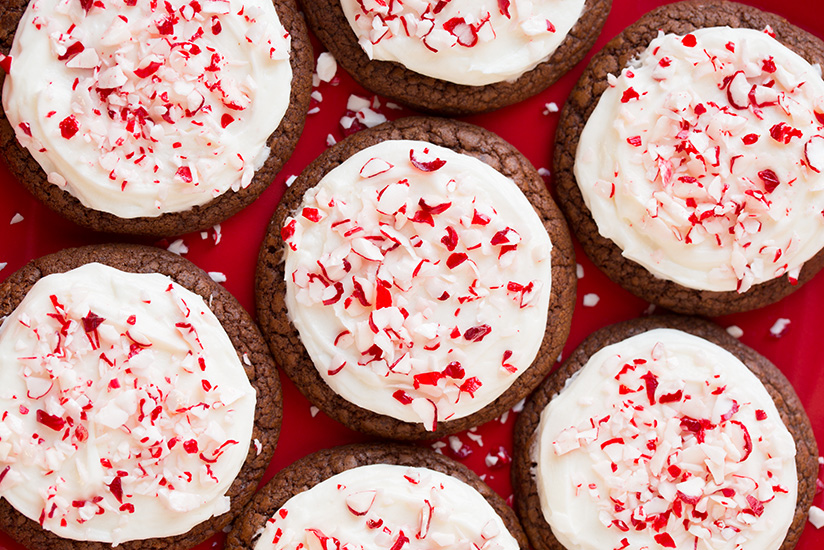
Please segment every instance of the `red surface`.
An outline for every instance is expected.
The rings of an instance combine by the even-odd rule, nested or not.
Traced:
[[[340,69],[338,85],[322,84],[319,89],[323,96],[319,113],[308,116],[306,129],[290,162],[257,202],[222,225],[222,239],[216,245],[213,230],[205,240],[197,233],[182,236],[190,251],[185,256],[207,271],[222,271],[227,277],[226,286],[250,312],[254,312],[254,272],[258,249],[269,220],[283,192],[286,178],[298,172],[326,148],[327,135],[343,138],[339,122],[351,92],[372,98]],[[787,375],[811,417],[818,441],[824,441],[824,383],[819,372],[824,344],[824,273],[782,302],[757,311],[717,319],[724,326],[735,324],[745,331],[741,340],[770,359]],[[8,264],[0,273],[3,279],[31,259],[66,247],[112,241],[111,237],[76,227],[32,198],[0,162],[0,261]],[[546,103],[555,102],[560,108],[586,64],[582,63],[560,81],[536,97],[493,113],[465,118],[501,135],[521,150],[537,168],[551,168],[554,134],[559,114],[543,114]],[[319,449],[369,439],[347,429],[319,413],[312,418],[308,401],[283,377],[285,413],[281,437],[266,479],[291,462]],[[571,335],[564,351],[564,358],[591,332],[608,324],[640,316],[649,306],[605,278],[575,245],[579,263],[583,266]],[[471,454],[461,460],[480,474],[504,497],[510,497],[509,468],[488,469],[483,457],[502,446],[511,451],[514,413],[504,422],[493,421],[475,431],[483,440],[475,443],[464,432],[457,436]],[[824,39],[824,18],[812,15],[817,0],[749,0],[748,4],[777,13]],[[650,0],[613,0],[613,10],[593,51],[599,50],[606,42],[648,10],[665,2]],[[797,549],[816,550],[824,547],[824,533],[808,524]],[[772,337],[769,330],[778,318],[787,318],[792,322],[780,338]],[[582,296],[594,292],[602,298],[594,308],[583,308]],[[382,98],[380,111],[392,120],[410,112],[387,109]],[[0,532],[0,549],[22,549]],[[204,550],[221,546],[222,536],[197,547]],[[7,225],[17,212],[25,218],[15,225]],[[144,239],[129,240],[149,244],[163,244]],[[817,495],[816,503],[824,507],[824,497]]]

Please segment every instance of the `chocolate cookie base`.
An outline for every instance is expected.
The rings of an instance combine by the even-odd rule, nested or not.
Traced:
[[[532,457],[541,413],[555,395],[561,391],[569,378],[586,364],[591,356],[604,347],[657,328],[674,328],[705,339],[724,348],[744,363],[760,380],[774,401],[782,420],[794,438],[797,450],[796,463],[798,478],[798,497],[793,520],[786,537],[779,550],[790,550],[795,547],[807,521],[807,512],[814,496],[818,471],[818,452],[810,421],[798,397],[788,380],[770,361],[728,334],[725,330],[709,322],[694,318],[668,315],[637,319],[605,327],[588,337],[572,354],[563,365],[546,380],[532,395],[518,419],[515,430],[512,478],[516,507],[528,537],[535,550],[566,550],[553,535],[550,527],[544,518],[533,472],[536,465]]]
[[[310,27],[344,69],[360,84],[373,92],[396,100],[423,112],[451,115],[463,115],[488,111],[519,102],[544,90],[579,62],[593,46],[608,16],[612,0],[586,0],[582,15],[550,58],[513,81],[505,81],[484,86],[466,86],[422,75],[394,62],[370,60],[358,43],[338,0],[300,0]]]
[[[293,74],[289,106],[277,129],[268,137],[267,144],[271,153],[261,168],[257,170],[249,186],[236,192],[229,190],[205,204],[182,212],[164,213],[157,217],[121,218],[110,213],[88,208],[68,192],[47,181],[47,175],[30,153],[19,144],[4,112],[0,112],[0,149],[11,172],[34,196],[53,210],[77,224],[94,230],[114,233],[159,236],[172,236],[208,228],[230,217],[253,202],[269,185],[283,165],[290,157],[302,132],[309,104],[314,66],[313,52],[304,21],[299,13],[294,0],[273,0],[280,20],[291,36],[291,51],[290,62]],[[0,18],[0,52],[9,53],[18,24],[26,9],[29,0],[7,0]],[[6,74],[0,71],[0,85],[4,82]]]
[[[279,508],[295,495],[311,488],[332,476],[357,467],[374,464],[393,464],[414,467],[425,467],[451,476],[471,486],[485,498],[501,518],[509,531],[523,550],[527,550],[527,540],[513,510],[470,469],[444,456],[422,448],[393,444],[357,444],[322,450],[299,460],[278,473],[255,497],[235,523],[226,540],[226,550],[252,550],[268,519],[272,518]]]
[[[656,37],[658,32],[684,34],[703,27],[724,26],[762,30],[771,25],[778,40],[812,63],[824,64],[824,43],[812,35],[792,25],[783,18],[745,5],[724,1],[687,1],[663,6],[651,11],[625,30],[592,59],[570,96],[562,112],[555,140],[555,178],[560,205],[589,258],[615,282],[643,299],[680,313],[716,316],[755,309],[777,301],[791,293],[813,277],[824,265],[824,249],[804,264],[796,285],[792,285],[786,275],[754,286],[745,293],[708,291],[687,288],[674,282],[658,278],[641,265],[623,257],[621,249],[611,240],[601,235],[579,189],[574,173],[575,157],[581,132],[607,86],[607,74],[616,75]]]
[[[257,269],[256,296],[259,321],[273,353],[284,371],[310,401],[331,417],[353,429],[382,437],[409,440],[441,437],[488,421],[508,410],[533,390],[550,370],[568,336],[574,306],[576,283],[574,253],[564,219],[549,194],[543,181],[527,159],[501,138],[481,128],[464,123],[439,119],[413,117],[385,124],[353,135],[326,151],[307,168],[287,191],[275,213],[262,245]],[[478,158],[514,181],[534,206],[552,241],[552,294],[549,305],[546,332],[535,361],[499,398],[483,409],[464,418],[439,422],[435,432],[426,431],[421,423],[408,423],[358,407],[336,393],[324,382],[301,342],[298,332],[289,320],[285,299],[284,255],[285,247],[280,231],[284,221],[301,203],[304,193],[329,172],[359,150],[384,141],[394,139],[423,140]]]
[[[275,364],[257,327],[248,314],[230,293],[211,279],[208,274],[187,260],[166,251],[146,246],[119,244],[110,244],[68,249],[33,260],[0,284],[0,319],[10,314],[19,304],[33,285],[44,276],[67,271],[88,263],[97,262],[133,273],[162,273],[203,298],[226,331],[256,392],[257,399],[251,445],[242,469],[226,493],[231,500],[232,510],[203,522],[186,533],[171,537],[122,542],[118,547],[128,550],[188,549],[198,544],[227,526],[251,498],[272,458],[279,434],[282,415],[281,389]],[[41,528],[39,524],[18,512],[4,499],[0,499],[0,528],[30,550],[111,550],[111,544],[64,539]],[[260,443],[261,450],[258,455],[254,439]]]

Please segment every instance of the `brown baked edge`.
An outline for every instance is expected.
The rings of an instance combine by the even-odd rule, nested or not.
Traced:
[[[576,293],[575,261],[571,241],[564,219],[550,196],[542,179],[526,158],[497,135],[471,124],[439,119],[413,117],[392,122],[353,135],[327,150],[306,169],[287,191],[273,217],[261,247],[256,278],[256,298],[259,321],[273,353],[284,371],[310,401],[331,417],[353,429],[381,437],[404,440],[436,438],[481,424],[502,414],[531,392],[551,369],[568,336]],[[418,139],[454,149],[478,158],[514,180],[534,206],[552,240],[552,294],[548,310],[547,329],[535,361],[498,399],[480,411],[463,418],[439,423],[436,431],[430,433],[419,423],[408,423],[360,408],[338,395],[324,382],[301,342],[298,332],[289,320],[286,306],[283,256],[284,246],[280,231],[284,220],[301,203],[304,193],[326,174],[359,150],[388,139]]]
[[[227,492],[232,502],[232,510],[198,525],[186,533],[172,537],[125,542],[117,546],[126,550],[186,549],[194,546],[226,527],[252,497],[273,456],[279,433],[282,416],[281,388],[276,367],[263,338],[249,315],[230,293],[210,278],[208,274],[187,260],[160,249],[141,245],[107,244],[68,249],[33,260],[13,274],[0,285],[0,319],[10,314],[39,279],[49,274],[63,272],[91,262],[99,262],[128,272],[164,274],[203,298],[229,335],[249,379],[256,391],[257,399],[252,437],[260,442],[261,450],[257,455],[256,446],[252,443],[240,473]],[[111,550],[112,546],[105,543],[67,540],[42,529],[38,523],[20,514],[4,499],[0,499],[0,528],[30,550]],[[248,356],[249,366],[242,358]]]
[[[26,149],[19,145],[5,113],[0,109],[0,149],[11,172],[34,196],[50,208],[78,225],[94,230],[113,233],[158,236],[171,236],[208,228],[230,217],[253,202],[272,182],[278,172],[291,155],[302,132],[309,105],[314,65],[313,53],[306,26],[294,0],[273,0],[281,22],[291,35],[292,53],[290,59],[293,75],[289,107],[277,129],[269,137],[266,144],[272,151],[263,165],[255,174],[249,186],[236,192],[228,191],[202,206],[196,206],[184,212],[165,213],[157,217],[121,218],[109,213],[88,208],[66,191],[48,182],[46,173]],[[25,10],[29,0],[8,0],[0,19],[0,51],[8,54],[19,21]],[[0,85],[4,82],[6,75],[0,70]]]
[[[502,519],[522,550],[527,550],[527,539],[514,512],[504,500],[467,467],[444,456],[423,448],[396,444],[354,444],[319,451],[299,460],[278,473],[255,497],[235,523],[226,540],[226,550],[252,550],[260,531],[281,506],[293,496],[311,488],[327,478],[350,469],[371,464],[395,464],[413,467],[425,467],[451,476],[473,487],[486,499]]]
[[[582,15],[550,58],[513,81],[506,81],[484,86],[467,86],[425,76],[410,70],[398,63],[370,60],[357,42],[338,0],[300,0],[310,27],[339,63],[358,83],[375,93],[392,98],[422,112],[455,116],[489,111],[524,100],[544,90],[584,58],[597,39],[609,13],[612,0],[586,0]]]
[[[743,362],[762,382],[775,403],[783,421],[795,440],[797,450],[798,496],[794,517],[786,537],[779,550],[790,550],[795,547],[806,523],[808,510],[814,497],[818,468],[818,451],[810,421],[797,395],[788,380],[770,361],[728,334],[724,329],[710,322],[696,318],[672,315],[657,315],[623,322],[600,329],[584,340],[560,368],[551,375],[530,397],[515,426],[512,477],[516,508],[531,544],[537,550],[566,550],[555,538],[543,515],[535,481],[532,471],[535,466],[531,454],[541,413],[554,396],[562,390],[567,380],[585,364],[593,354],[602,348],[641,333],[658,328],[673,328],[701,337],[726,349]]]
[[[810,62],[824,64],[824,41],[794,26],[779,16],[737,3],[720,0],[693,0],[662,6],[646,14],[611,41],[593,58],[570,95],[562,112],[555,140],[554,174],[560,205],[589,258],[615,282],[643,299],[680,313],[715,316],[756,309],[777,301],[796,290],[814,276],[824,265],[824,249],[804,264],[796,285],[791,285],[787,276],[756,285],[745,293],[703,291],[684,287],[674,282],[657,278],[640,265],[623,257],[620,248],[608,238],[603,237],[585,204],[574,174],[575,156],[581,132],[607,86],[607,74],[616,75],[657,36],[658,31],[682,34],[704,27],[715,26],[743,27],[762,30],[769,24],[778,39]]]

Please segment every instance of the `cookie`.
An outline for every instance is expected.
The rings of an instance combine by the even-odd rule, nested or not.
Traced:
[[[281,471],[258,493],[235,524],[226,541],[226,550],[295,546],[300,539],[306,539],[309,547],[329,534],[328,540],[379,548],[391,548],[396,542],[414,548],[437,541],[438,546],[450,548],[470,538],[479,546],[495,548],[527,548],[526,538],[512,509],[473,472],[457,462],[425,449],[391,444],[360,444],[322,450],[300,460]],[[459,524],[459,536],[451,530]]]
[[[517,509],[532,545],[538,550],[571,548],[570,537],[601,541],[601,547],[638,546],[657,543],[660,547],[693,546],[696,535],[733,545],[793,549],[803,529],[814,492],[818,467],[817,450],[810,422],[791,385],[774,365],[712,323],[690,317],[654,316],[609,326],[589,336],[570,357],[530,398],[516,424],[513,478]],[[547,490],[540,496],[537,476],[549,472],[544,465],[560,463],[561,467],[580,465],[574,480],[543,477]],[[599,417],[595,424],[578,421],[592,412]],[[562,513],[557,506],[557,498],[571,499]],[[650,486],[648,491],[637,492],[639,483]],[[627,495],[643,495],[624,504]],[[624,433],[628,426],[636,432],[632,437]],[[572,534],[574,524],[583,532]],[[742,527],[753,522],[751,531]],[[718,445],[726,437],[727,447]]]
[[[518,2],[475,1],[429,2],[395,4],[390,11],[381,3],[340,0],[301,0],[310,27],[342,66],[360,84],[375,93],[392,98],[423,112],[458,115],[488,111],[521,101],[545,89],[582,59],[595,42],[610,10],[612,0],[573,0],[560,3],[535,2],[534,13],[526,13]]]
[[[300,175],[281,201],[262,245],[257,271],[256,296],[261,328],[282,368],[314,405],[352,429],[395,439],[422,439],[463,430],[497,417],[527,395],[550,369],[568,334],[575,295],[574,255],[563,219],[534,168],[514,148],[490,132],[465,123],[427,118],[408,118],[358,133],[327,150]]]
[[[249,205],[265,190],[290,155],[302,131],[309,102],[313,57],[305,25],[293,0],[237,0],[191,5],[180,0],[169,3],[107,6],[117,0],[99,2],[71,1],[59,14],[51,13],[52,0],[27,10],[27,0],[12,0],[7,4],[0,25],[0,50],[3,54],[4,114],[0,115],[0,147],[13,174],[42,202],[83,227],[108,232],[168,236],[211,227]],[[46,71],[55,76],[47,85],[37,78]],[[22,46],[40,41],[54,42],[43,48]]]
[[[190,548],[223,529],[250,499],[273,454],[281,422],[281,392],[274,364],[256,326],[234,298],[193,264],[166,251],[143,246],[113,244],[70,249],[34,260],[0,284],[0,353],[4,367],[1,401],[3,444],[0,466],[0,527],[28,549],[111,548],[112,543],[127,549]]]
[[[781,299],[812,277],[824,264],[823,202],[814,190],[822,184],[820,169],[824,141],[817,97],[824,93],[824,83],[811,65],[824,62],[824,43],[777,16],[731,2],[678,2],[653,10],[623,32],[594,57],[566,103],[556,136],[555,173],[561,206],[589,257],[612,279],[640,297],[678,312],[713,316],[758,308]],[[789,117],[783,107],[792,104]]]

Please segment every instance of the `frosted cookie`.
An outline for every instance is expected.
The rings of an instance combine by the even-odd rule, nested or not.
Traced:
[[[512,509],[469,469],[443,456],[421,448],[375,444],[345,446],[321,451],[300,460],[280,472],[256,496],[235,524],[227,539],[227,550],[263,550],[274,549],[359,547],[389,550],[393,548],[456,550],[473,546],[487,550],[516,550],[527,547],[526,539]]]
[[[616,282],[647,300],[679,312],[718,315],[757,308],[782,298],[811,277],[824,263],[824,112],[824,82],[814,64],[824,61],[824,44],[776,16],[731,2],[683,3],[655,9],[627,29],[592,60],[565,109],[556,139],[556,174],[561,204],[589,256]]]
[[[665,316],[639,319],[607,327],[591,335],[531,397],[516,425],[513,478],[517,507],[532,545],[538,550],[632,548],[793,549],[802,531],[816,487],[817,450],[810,422],[789,382],[770,362],[708,322],[692,318]]]
[[[10,15],[3,23],[17,25],[17,33],[1,34],[4,115],[0,121],[0,146],[13,173],[35,196],[76,223],[101,231],[169,236],[211,226],[251,203],[268,185],[289,156],[301,132],[308,106],[313,60],[305,26],[292,0],[208,0],[204,2],[132,0],[40,0],[36,2],[13,0],[5,8]]]
[[[34,260],[0,284],[0,412],[0,528],[31,550],[62,548],[105,549],[114,545],[128,549],[190,548],[225,527],[251,497],[273,454],[281,419],[280,389],[274,364],[255,325],[234,298],[191,263],[163,250],[133,245],[103,245],[67,250]]]
[[[398,100],[416,109],[447,114],[465,114],[491,110],[520,101],[542,91],[582,59],[594,43],[608,15],[612,0],[421,0],[388,3],[371,0],[301,0],[311,28],[344,68],[363,86],[376,93]]]
[[[351,428],[391,438],[418,439],[462,430],[499,416],[527,394],[550,369],[568,334],[575,294],[574,258],[567,230],[540,177],[524,157],[498,137],[476,126],[438,119],[410,118],[358,133],[323,153],[289,188],[272,220],[259,257],[256,296],[263,332],[285,372],[314,404]]]

